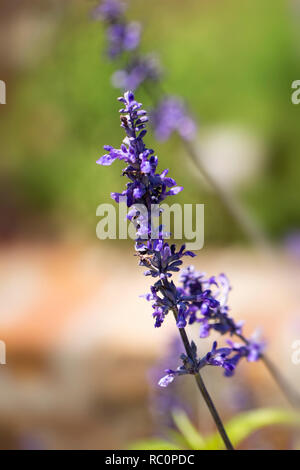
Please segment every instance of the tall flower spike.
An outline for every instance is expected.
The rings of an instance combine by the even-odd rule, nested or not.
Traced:
[[[117,54],[114,47],[108,48],[111,58],[124,53],[126,63],[123,69],[114,73],[112,80],[113,85],[121,89],[136,89],[142,85],[150,93],[154,107],[153,113],[154,119],[154,128],[157,138],[164,140],[175,130],[184,142],[187,153],[192,160],[197,163],[199,170],[217,192],[222,202],[232,216],[238,223],[251,241],[265,247],[266,241],[263,233],[253,225],[251,217],[246,213],[241,217],[240,212],[235,205],[230,203],[225,193],[201,165],[197,155],[197,150],[190,141],[194,136],[196,127],[194,122],[187,112],[181,101],[177,97],[164,96],[160,102],[157,94],[163,95],[156,85],[157,90],[152,93],[151,84],[158,84],[162,74],[158,59],[153,60],[149,55],[141,55],[138,49],[139,41],[139,27],[124,28],[128,23],[124,15],[127,5],[121,0],[103,0],[99,6],[93,11],[93,17],[104,21],[108,31],[111,26],[119,25],[108,34],[108,42],[111,43],[109,36],[113,30],[113,38],[117,37]],[[201,319],[201,337],[207,336],[212,328],[223,334],[227,332],[238,335],[246,344],[248,343],[241,333],[242,323],[235,323],[228,315],[228,307],[224,306],[220,312],[219,319],[213,327],[206,317]],[[300,395],[291,388],[275,365],[268,357],[261,356],[265,365],[292,405],[300,406]],[[197,309],[195,305],[190,307],[190,322],[195,321]],[[121,195],[115,194],[116,201]],[[116,30],[125,32],[116,34]],[[178,119],[173,119],[176,114]],[[138,187],[136,193],[140,192]]]
[[[121,126],[127,134],[119,150],[109,146],[105,146],[106,154],[99,159],[97,163],[106,166],[118,159],[126,163],[123,173],[129,180],[126,190],[122,194],[112,193],[112,197],[119,203],[122,196],[126,196],[128,208],[137,203],[142,204],[147,208],[146,225],[146,232],[147,238],[145,242],[140,239],[138,226],[136,245],[137,254],[142,266],[147,266],[147,274],[158,280],[151,286],[151,293],[146,296],[147,300],[153,301],[154,315],[156,328],[160,326],[170,311],[174,314],[187,355],[181,355],[183,365],[175,371],[169,370],[167,374],[160,382],[161,387],[167,386],[175,376],[188,374],[197,376],[197,384],[207,404],[227,448],[233,448],[227,435],[221,420],[207,391],[199,371],[204,364],[197,359],[196,345],[189,343],[184,329],[190,306],[193,302],[215,306],[218,302],[210,296],[209,289],[196,295],[186,292],[181,288],[177,288],[171,278],[173,273],[179,271],[183,256],[195,256],[192,252],[186,251],[184,244],[177,252],[174,244],[170,246],[164,239],[162,227],[152,230],[151,210],[153,204],[157,205],[167,197],[178,193],[183,188],[177,187],[173,179],[167,176],[167,169],[160,173],[156,173],[158,161],[153,150],[147,148],[144,142],[146,132],[147,113],[142,109],[142,105],[136,101],[132,92],[128,91],[119,99],[123,104],[121,111]],[[211,354],[210,362],[214,359],[214,365],[218,365],[215,356],[222,354],[215,348]],[[133,218],[134,210],[131,209],[129,218]],[[219,364],[224,367],[224,362]],[[207,359],[205,365],[209,364]]]
[[[177,251],[175,244],[169,245],[164,239],[164,234],[160,226],[154,233],[151,218],[152,204],[156,205],[169,196],[176,194],[184,188],[176,186],[176,182],[168,176],[167,170],[157,174],[158,158],[154,155],[154,151],[146,147],[144,140],[146,133],[147,113],[142,108],[142,104],[136,101],[133,92],[128,91],[118,100],[124,105],[120,110],[121,126],[126,134],[120,149],[116,149],[110,146],[105,146],[106,153],[96,163],[106,166],[118,159],[125,162],[127,166],[123,170],[123,175],[129,179],[126,190],[121,193],[112,193],[112,197],[116,202],[120,202],[122,197],[126,197],[128,207],[132,208],[128,219],[134,218],[136,204],[142,204],[147,208],[147,213],[143,221],[143,231],[144,239],[141,239],[141,227],[137,227],[136,251],[140,265],[146,268],[145,275],[153,277],[156,281],[151,288],[151,292],[144,297],[152,303],[155,327],[160,327],[170,311],[177,311],[177,327],[181,329],[189,323],[199,322],[201,326],[202,336],[207,336],[212,328],[223,334],[238,332],[239,328],[227,314],[227,299],[230,288],[228,280],[224,274],[207,279],[202,273],[198,273],[191,267],[183,271],[181,277],[182,286],[176,287],[171,279],[174,273],[179,272],[182,264],[183,256],[195,257],[195,253],[185,250],[185,244]],[[213,349],[205,361],[199,364],[218,365],[232,367],[226,362],[219,363],[215,358],[221,354]],[[173,375],[183,375],[183,368]],[[238,354],[243,358],[246,354],[244,350]],[[195,368],[189,368],[189,373],[199,370]],[[252,358],[256,357],[252,350]]]

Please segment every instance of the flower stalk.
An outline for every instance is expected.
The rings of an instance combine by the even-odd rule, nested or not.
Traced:
[[[129,208],[128,219],[133,222],[136,230],[136,249],[140,265],[146,267],[145,275],[153,277],[156,281],[151,287],[151,293],[146,295],[147,300],[153,302],[155,327],[160,327],[169,312],[173,312],[187,355],[181,355],[182,365],[175,371],[167,369],[167,375],[160,380],[159,384],[164,388],[174,380],[175,376],[186,375],[194,375],[199,389],[207,405],[227,449],[233,449],[221,419],[200,375],[200,369],[209,365],[223,367],[226,375],[231,376],[241,358],[252,354],[252,345],[240,351],[236,346],[218,349],[216,341],[204,358],[198,359],[196,344],[189,342],[185,329],[188,317],[191,323],[196,320],[195,309],[199,308],[202,313],[209,312],[213,319],[219,315],[226,315],[226,306],[221,306],[220,302],[212,296],[212,289],[202,289],[202,283],[198,292],[194,290],[193,281],[199,281],[196,275],[195,280],[191,268],[182,274],[183,278],[183,287],[177,287],[171,278],[174,272],[179,272],[183,256],[195,257],[195,253],[185,250],[185,244],[177,251],[175,245],[169,245],[165,240],[165,235],[161,226],[153,227],[151,216],[151,209],[153,204],[157,206],[168,197],[178,194],[183,188],[176,185],[175,181],[168,176],[168,170],[157,173],[158,159],[153,150],[146,147],[144,140],[146,133],[147,113],[142,109],[142,104],[136,101],[133,93],[128,91],[118,100],[124,105],[120,112],[121,127],[125,130],[126,136],[119,150],[109,145],[103,146],[107,153],[96,162],[101,165],[109,166],[116,160],[125,161],[127,166],[123,170],[123,175],[130,179],[122,193],[111,193],[112,198],[118,203],[125,197]],[[142,217],[140,211],[141,204],[147,208],[147,217]],[[218,283],[212,278],[206,282],[208,286]],[[220,314],[216,309],[225,308]]]
[[[199,371],[194,375],[198,388],[204,400],[215,423],[221,437],[227,450],[235,450],[228,436],[222,421],[217,410],[209,393],[206,387],[202,377]],[[185,328],[179,328],[179,332],[185,349],[188,356],[195,363],[195,358],[189,341],[186,333]],[[178,313],[175,308],[173,311],[176,323],[178,319]]]
[[[157,58],[154,54],[143,55],[139,50],[142,28],[137,22],[128,22],[125,16],[126,3],[118,0],[103,0],[94,11],[94,18],[102,20],[106,24],[107,40],[107,54],[110,59],[115,61],[120,58],[125,58],[125,65],[114,73],[112,80],[113,86],[122,89],[137,89],[142,86],[152,101],[154,107],[151,117],[155,135],[157,139],[164,140],[168,139],[173,132],[179,135],[186,153],[193,162],[214,191],[229,214],[238,224],[248,239],[256,246],[262,248],[265,253],[274,254],[274,250],[262,230],[234,196],[220,186],[213,176],[205,167],[203,163],[193,140],[196,134],[196,124],[187,111],[184,102],[179,98],[170,96],[163,90],[161,82],[162,70]],[[298,393],[292,390],[274,363],[260,351],[256,354],[248,341],[236,331],[229,332],[239,337],[249,349],[239,346],[235,348],[237,354],[232,362],[239,361],[241,357],[248,357],[248,361],[254,358],[260,358],[291,404],[295,406],[300,406],[300,397]],[[165,316],[165,308],[157,304],[156,319],[156,326],[160,326]],[[229,366],[227,361],[224,366]]]

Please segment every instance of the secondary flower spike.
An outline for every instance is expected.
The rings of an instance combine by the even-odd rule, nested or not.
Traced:
[[[122,68],[115,71],[112,76],[111,82],[114,87],[123,90],[136,90],[141,87],[149,91],[149,87],[153,87],[155,97],[155,105],[150,116],[150,121],[158,140],[167,140],[173,133],[177,133],[185,140],[190,140],[194,138],[196,134],[196,124],[193,118],[189,113],[184,101],[178,97],[170,95],[166,95],[160,92],[160,82],[163,77],[163,69],[156,53],[141,53],[140,47],[142,28],[140,23],[135,21],[129,21],[126,17],[125,12],[128,4],[117,0],[104,0],[99,6],[94,9],[92,15],[94,19],[103,21],[105,28],[107,47],[107,55],[112,60],[118,60],[122,57]]]

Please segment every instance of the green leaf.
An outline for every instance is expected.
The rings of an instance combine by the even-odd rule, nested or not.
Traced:
[[[225,426],[229,437],[234,447],[237,447],[244,439],[257,430],[266,426],[282,424],[292,425],[296,425],[300,426],[300,416],[299,414],[277,409],[259,409],[253,411],[242,413],[230,420]],[[204,448],[207,450],[214,450],[223,449],[224,445],[218,433],[216,433],[206,439]]]
[[[175,410],[173,413],[173,418],[176,425],[179,430],[184,438],[187,444],[187,448],[193,450],[197,450],[202,449],[205,443],[204,439],[202,437],[193,425],[186,414],[186,413],[181,410]]]
[[[181,450],[179,447],[172,443],[167,441],[153,438],[153,439],[144,440],[138,441],[134,443],[130,446],[130,450]]]

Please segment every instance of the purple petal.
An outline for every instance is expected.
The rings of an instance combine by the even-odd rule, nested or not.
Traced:
[[[174,375],[172,374],[167,374],[167,375],[161,378],[158,383],[159,386],[165,388],[171,383],[172,383],[174,379]]]

